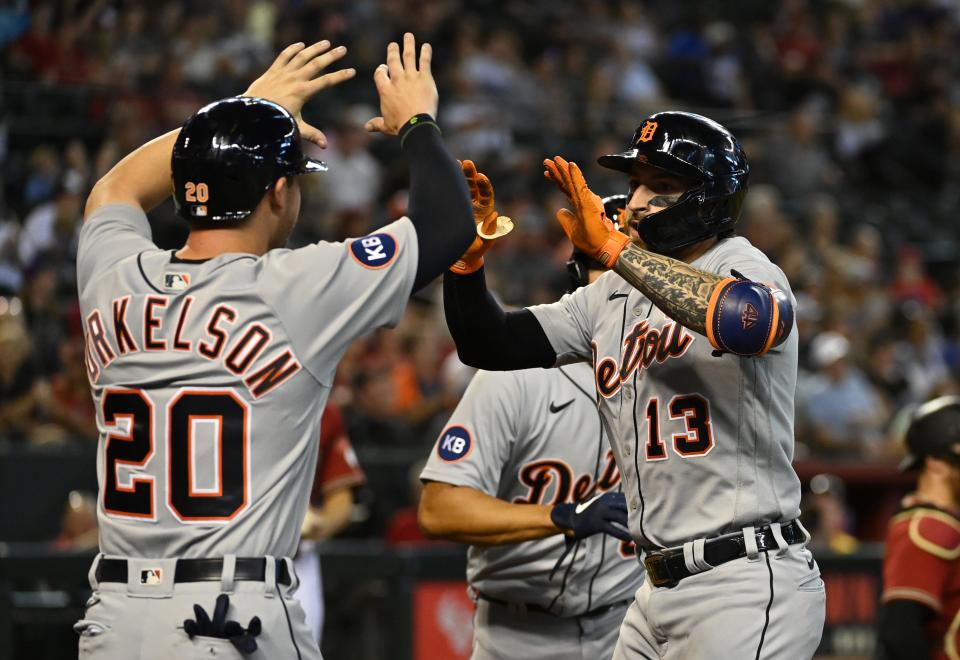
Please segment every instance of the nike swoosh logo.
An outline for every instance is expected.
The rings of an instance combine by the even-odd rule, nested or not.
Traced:
[[[603,495],[602,493],[595,496],[588,501],[577,504],[575,508],[575,513],[579,515],[592,505],[595,501],[599,499]]]
[[[620,298],[625,298],[630,294],[624,293],[615,292],[608,297],[608,300],[611,301]]]
[[[551,402],[549,408],[551,413],[557,413],[561,411],[570,405],[575,401],[570,399],[570,401],[558,405]]]

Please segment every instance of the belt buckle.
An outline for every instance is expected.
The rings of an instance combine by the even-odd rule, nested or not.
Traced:
[[[657,587],[672,587],[678,585],[678,580],[671,578],[665,555],[658,552],[646,555],[643,560],[647,574],[653,585]]]

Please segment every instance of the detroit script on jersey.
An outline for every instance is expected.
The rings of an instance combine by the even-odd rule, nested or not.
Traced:
[[[592,364],[600,412],[620,469],[629,508],[631,534],[644,547],[669,547],[694,539],[736,531],[750,525],[791,520],[799,515],[800,484],[791,464],[793,453],[793,411],[797,372],[797,334],[793,331],[785,342],[760,359],[727,354],[717,357],[707,338],[677,324],[617,274],[609,271],[593,284],[565,296],[556,303],[531,307],[557,354],[559,365],[580,361]],[[753,280],[770,283],[792,296],[785,274],[744,238],[724,238],[691,264],[698,269],[727,276],[735,269]]]
[[[587,500],[600,493],[620,490],[621,478],[598,417],[591,370],[587,364],[576,364],[556,369],[533,369],[509,372],[478,371],[440,436],[420,477],[475,489],[508,502],[546,504]],[[567,544],[560,534],[542,539],[494,547],[469,547],[467,575],[471,587],[487,595],[513,602],[535,603],[563,616],[582,613],[597,607],[630,599],[641,581],[642,573],[632,548],[611,536],[599,534],[582,541],[577,552],[568,554],[569,567],[551,581],[549,576]]]
[[[111,204],[100,209],[83,225],[78,252],[78,284],[86,341],[86,360],[100,434],[98,449],[100,548],[108,556],[141,557],[293,556],[314,475],[320,421],[336,366],[350,341],[376,327],[397,323],[413,286],[418,249],[412,224],[406,217],[371,235],[343,243],[317,243],[295,250],[273,250],[264,255],[224,254],[208,260],[182,260],[152,243],[148,221],[140,208]]]

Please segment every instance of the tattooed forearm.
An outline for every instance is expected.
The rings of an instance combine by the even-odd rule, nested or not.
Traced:
[[[629,244],[622,251],[613,269],[648,298],[667,315],[686,327],[701,334],[705,334],[706,322],[706,312],[710,296],[717,284],[724,279],[721,275],[701,271],[681,261],[647,251],[633,244]]]

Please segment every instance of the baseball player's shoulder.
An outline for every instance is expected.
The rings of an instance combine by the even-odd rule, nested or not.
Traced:
[[[726,276],[732,275],[731,271],[736,270],[747,278],[772,284],[789,292],[789,283],[785,274],[766,254],[752,244],[745,238],[738,235],[720,240],[695,263],[697,267]]]
[[[535,375],[529,372],[543,371],[533,369],[510,371],[489,371],[480,369],[476,372],[468,388],[468,395],[473,396],[483,396],[504,398],[512,400],[533,382]]]
[[[585,311],[592,317],[594,312],[601,314],[612,304],[617,303],[622,304],[623,298],[646,298],[638,290],[613,270],[608,270],[591,284],[579,288],[574,292],[564,294],[560,301],[566,301]]]
[[[756,262],[766,264],[773,264],[764,252],[752,245],[749,240],[741,236],[733,236],[721,239],[709,250],[705,254],[703,258],[705,265],[715,263],[719,264],[732,259]]]
[[[273,249],[261,257],[261,267],[272,269],[308,268],[313,273],[328,271],[333,275],[338,273],[345,266],[367,270],[382,270],[394,264],[401,254],[415,257],[417,248],[416,231],[412,222],[405,216],[363,236],[347,239],[341,242],[333,241],[319,241],[294,249]]]
[[[149,236],[150,228],[147,216],[143,209],[135,205],[123,203],[109,203],[97,207],[84,221],[80,234],[81,238],[95,229],[97,225],[105,221],[111,221],[125,224]]]
[[[890,524],[890,536],[899,536],[905,538],[912,546],[938,558],[951,561],[960,557],[960,520],[953,513],[928,505],[921,504],[907,509],[894,516]]]
[[[614,294],[629,294],[637,290],[613,270],[609,270],[604,273],[594,282],[588,286],[582,289],[586,294],[601,299],[607,299]]]

